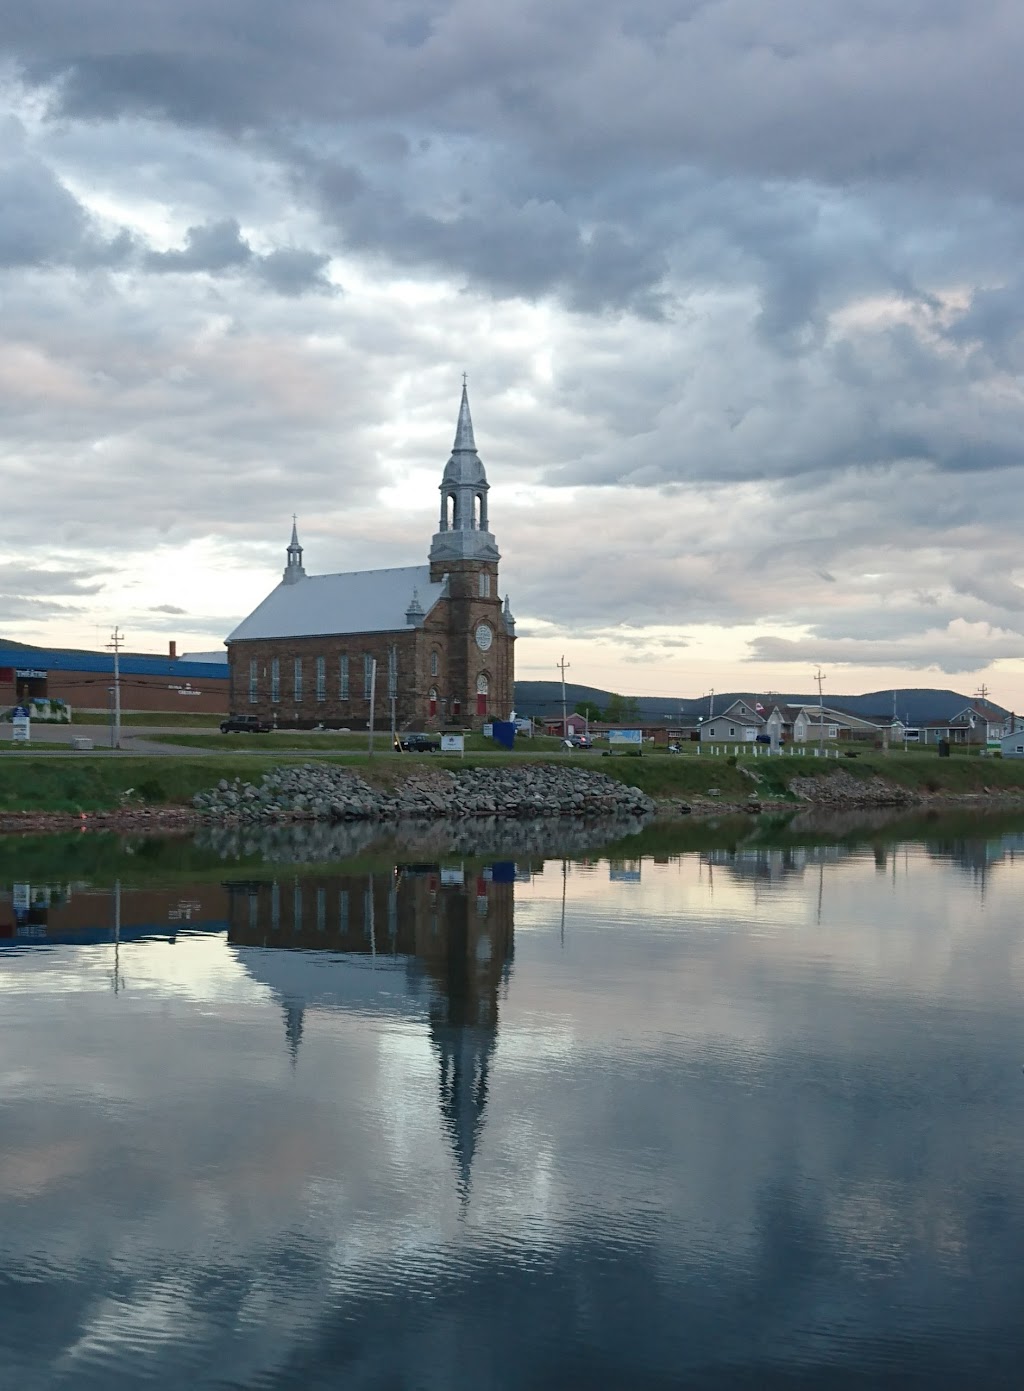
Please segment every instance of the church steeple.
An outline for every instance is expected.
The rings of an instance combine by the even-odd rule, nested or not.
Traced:
[[[463,386],[456,432],[453,448],[453,453],[463,451],[469,451],[475,454],[476,448],[472,420],[469,407],[466,381],[464,376]]]
[[[483,464],[477,452],[466,383],[464,378],[453,448],[440,484],[441,507],[438,531],[434,536],[429,558],[433,563],[461,559],[498,561],[500,557],[495,540],[488,529],[488,500],[489,486]]]
[[[305,577],[305,573],[302,562],[303,549],[299,542],[297,534],[297,518],[293,513],[293,526],[290,544],[287,548],[287,563],[283,575],[283,583],[294,583]]]

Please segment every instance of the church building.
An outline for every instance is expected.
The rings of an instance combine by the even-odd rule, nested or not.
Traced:
[[[509,718],[513,704],[515,630],[508,599],[499,598],[499,550],[489,528],[487,478],[476,448],[467,392],[464,384],[453,450],[442,475],[439,525],[424,566],[307,576],[295,523],[281,582],[227,638],[230,710],[255,714],[280,726],[368,728],[374,696],[374,725],[379,728],[413,729],[478,728],[488,720]]]

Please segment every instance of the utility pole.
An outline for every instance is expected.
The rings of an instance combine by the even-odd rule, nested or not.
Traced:
[[[368,756],[372,756],[373,749],[375,711],[375,693],[377,666],[376,659],[371,660],[371,673],[369,719],[368,748]]]
[[[822,683],[825,678],[819,667],[814,678],[817,682],[819,694],[819,755],[823,747],[823,732],[824,728],[823,713]]]
[[[394,750],[396,742],[396,713],[397,691],[397,647],[392,644],[389,654],[389,688],[391,723],[391,732],[392,750]]]
[[[975,694],[978,699],[983,702],[987,700],[987,698],[990,693],[989,688],[982,682]]]
[[[120,693],[119,652],[125,636],[116,627],[107,646],[113,650],[114,700],[113,722],[111,732],[111,747],[120,749],[120,735],[121,713]]]
[[[563,733],[563,738],[567,737],[568,733],[567,726],[567,710],[565,680],[565,671],[571,664],[566,662],[564,654],[557,665],[560,669],[561,675],[562,707]]]

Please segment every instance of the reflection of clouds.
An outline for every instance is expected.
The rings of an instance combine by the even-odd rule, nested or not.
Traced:
[[[254,998],[251,979],[223,947],[223,936],[182,932],[173,943],[165,939],[121,943],[117,950],[118,970],[125,988],[134,995],[165,996],[172,993],[196,1002],[243,1001]],[[29,994],[41,990],[62,995],[111,992],[115,959],[114,944],[97,946],[33,948],[19,954],[17,971],[0,970],[0,991]]]
[[[569,878],[565,940],[561,940],[561,866],[514,887],[534,926],[515,940],[515,971],[502,982],[483,1141],[477,1146],[468,1194],[454,1185],[452,1141],[438,1123],[438,1035],[429,1022],[445,958],[430,958],[429,881],[408,881],[426,911],[423,952],[433,974],[399,953],[379,974],[390,985],[385,1006],[349,991],[349,975],[373,962],[202,941],[190,993],[171,985],[116,997],[93,989],[91,965],[76,995],[68,950],[4,962],[22,981],[2,1022],[4,1065],[24,1080],[0,1105],[0,1270],[20,1288],[46,1292],[0,1314],[0,1348],[21,1385],[39,1379],[41,1350],[58,1343],[76,1389],[149,1375],[194,1384],[539,1385],[557,1362],[596,1386],[701,1376],[796,1361],[824,1386],[835,1368],[855,1376],[888,1340],[916,1365],[974,1384],[957,1348],[930,1352],[937,1329],[963,1331],[965,1348],[984,1334],[1005,1350],[1021,1289],[1020,1114],[1007,1103],[1007,1041],[1017,1038],[1017,986],[1004,954],[1016,950],[1015,865],[985,900],[953,865],[908,849],[883,876],[867,852],[825,866],[821,919],[817,920],[817,873],[766,883],[714,873],[695,855],[644,867],[640,883],[610,883],[601,868]],[[297,1067],[291,1067],[281,1008],[302,989],[306,1012]],[[168,962],[180,944],[131,944],[152,963]],[[214,993],[204,1001],[198,963],[208,964]],[[476,922],[476,885],[466,888],[467,922]],[[243,963],[245,988],[221,994]],[[65,1008],[49,1010],[56,979]],[[484,970],[475,948],[458,959]],[[730,913],[717,915],[729,879]]]

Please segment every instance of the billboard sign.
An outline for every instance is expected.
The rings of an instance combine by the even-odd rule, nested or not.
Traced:
[[[608,740],[610,752],[623,751],[636,753],[642,751],[643,736],[641,730],[637,729],[608,730]]]

